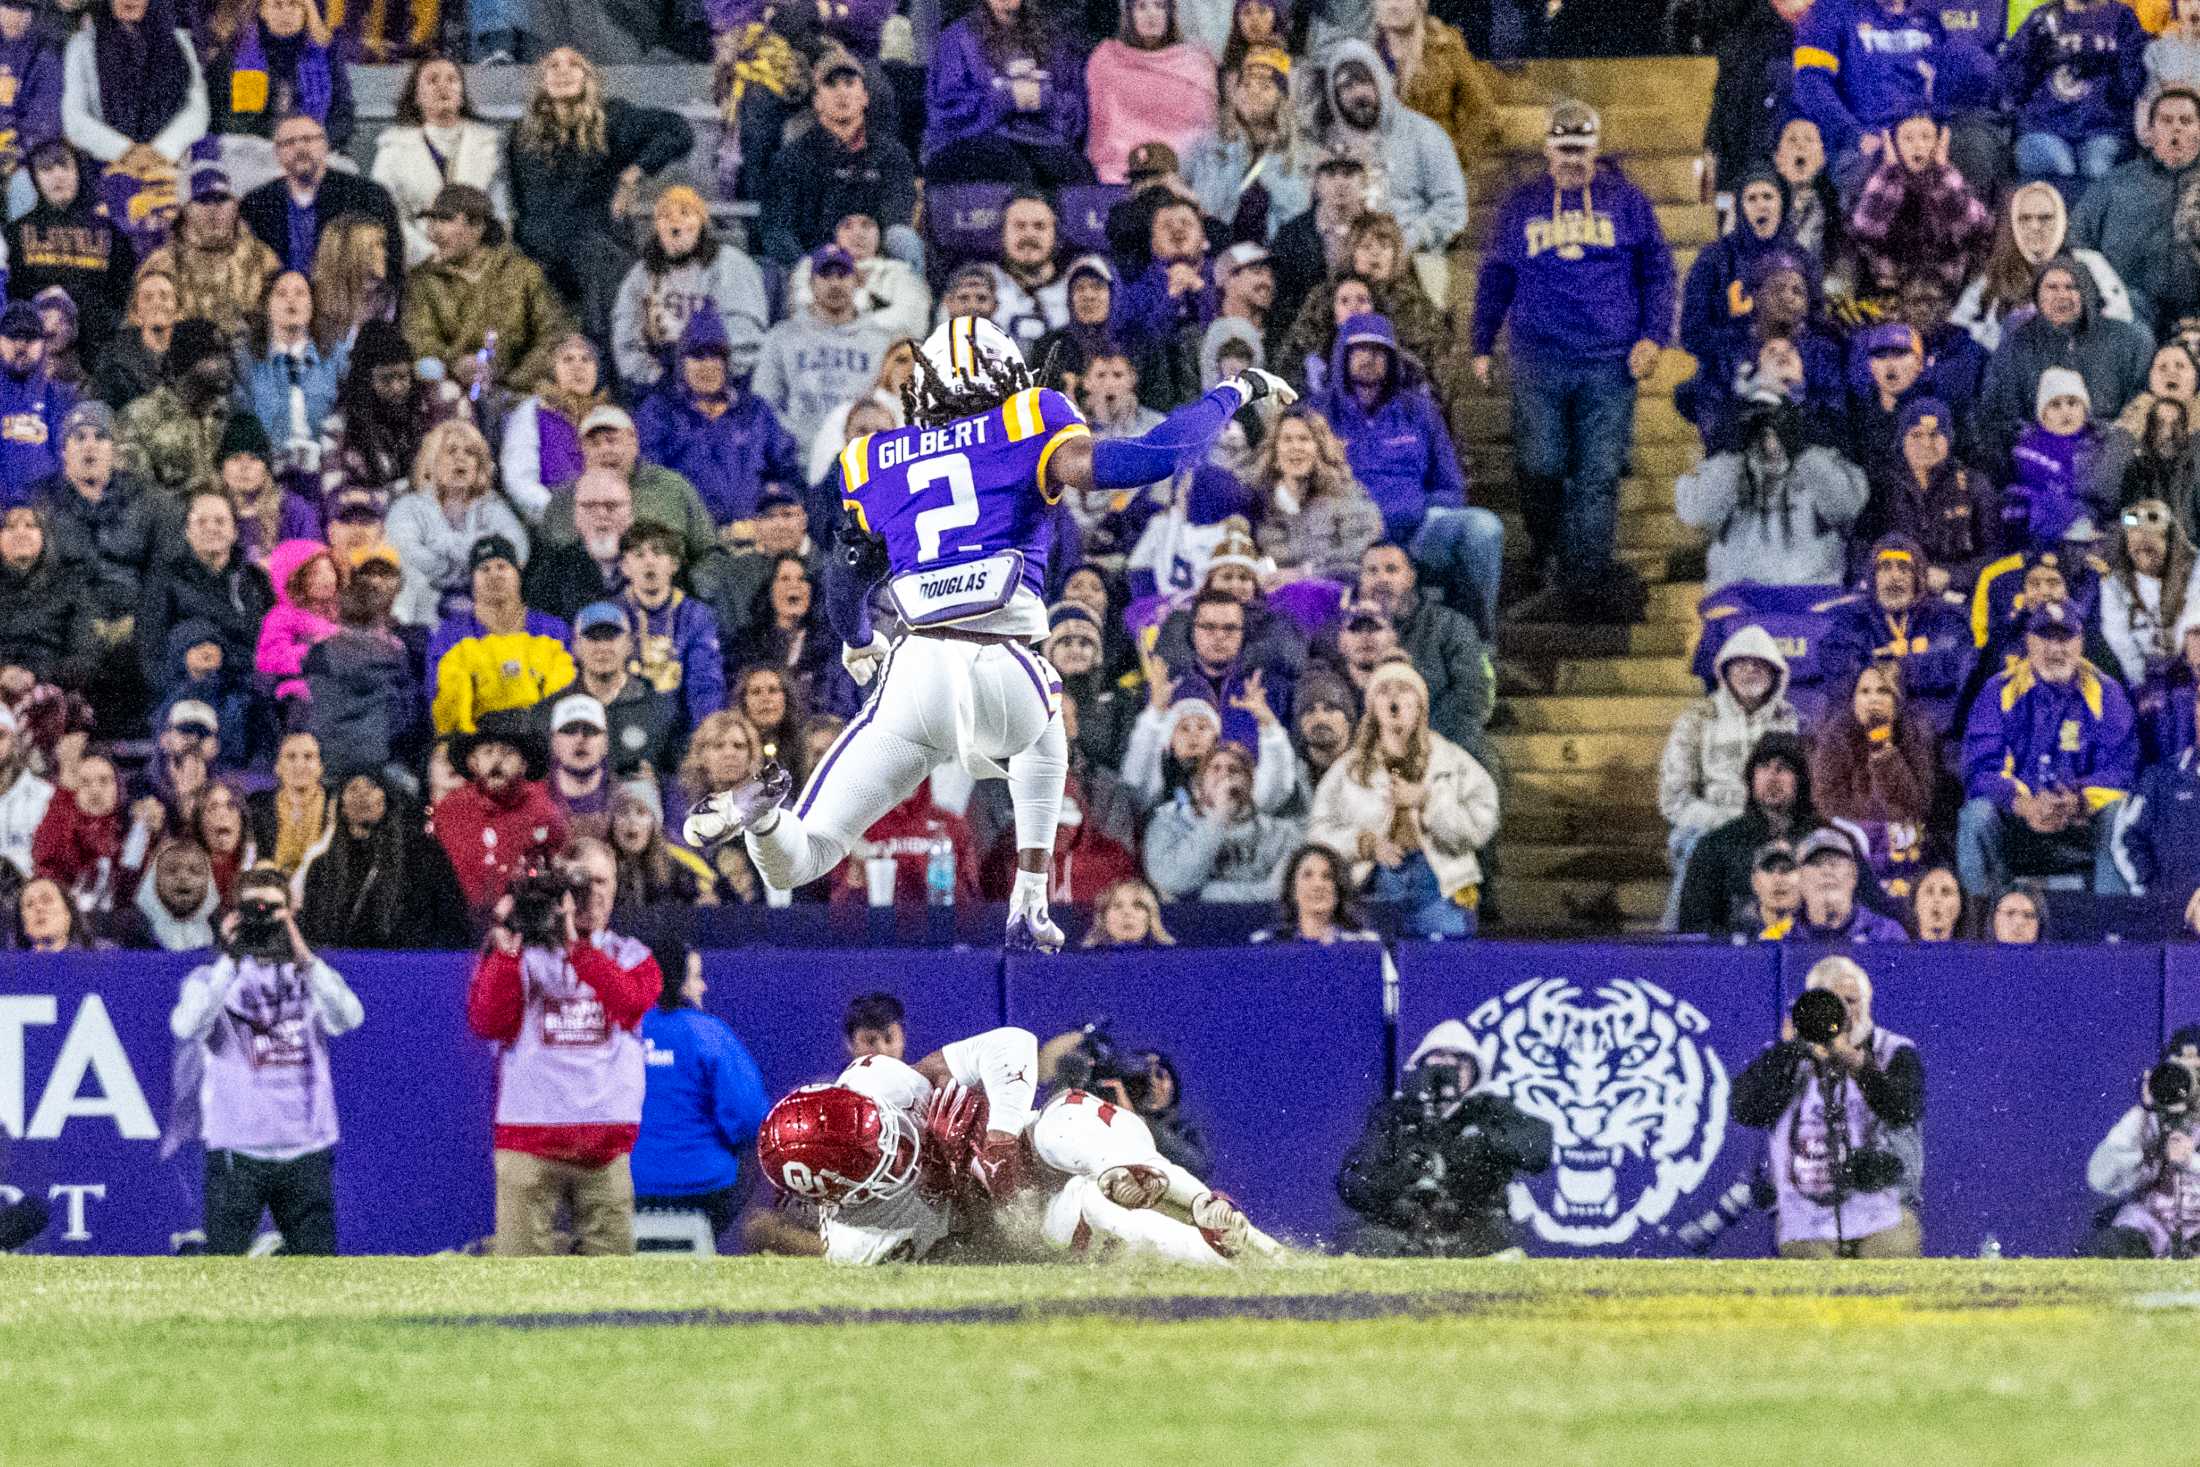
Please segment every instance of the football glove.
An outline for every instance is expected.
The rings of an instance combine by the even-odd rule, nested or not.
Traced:
[[[869,686],[889,652],[891,645],[882,634],[874,630],[871,641],[865,646],[859,647],[844,644],[841,656],[843,665],[858,686]]]
[[[1288,407],[1298,399],[1299,394],[1281,377],[1258,367],[1248,367],[1238,374],[1234,379],[1244,393],[1247,404],[1272,398],[1278,407]]]

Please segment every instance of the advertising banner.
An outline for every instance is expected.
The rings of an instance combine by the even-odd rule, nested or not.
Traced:
[[[1555,1151],[1548,1171],[1515,1182],[1511,1203],[1529,1251],[1540,1254],[1671,1255],[1688,1251],[1681,1233],[1738,1185],[1745,1197],[1763,1152],[1761,1137],[1732,1125],[1728,1114],[1731,1080],[1777,1029],[1778,954],[1775,949],[1674,945],[1488,943],[1400,944],[1399,1058],[1402,1066],[1427,1032],[1443,1020],[1462,1020],[1472,1037],[1483,1085],[1552,1127]],[[1766,1250],[1770,1228],[1750,1210],[1713,1242],[1717,1252]]]

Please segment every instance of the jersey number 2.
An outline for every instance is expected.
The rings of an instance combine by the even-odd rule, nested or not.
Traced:
[[[924,462],[907,476],[908,489],[912,495],[923,493],[944,482],[951,496],[950,502],[918,511],[913,521],[919,540],[919,560],[926,563],[939,557],[944,533],[976,524],[980,513],[974,480],[967,457],[957,452]]]

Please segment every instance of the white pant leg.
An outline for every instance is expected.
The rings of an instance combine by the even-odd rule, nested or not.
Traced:
[[[1193,1202],[1212,1189],[1201,1179],[1161,1155],[1144,1120],[1134,1113],[1088,1092],[1071,1091],[1053,1101],[1033,1124],[1031,1139],[1034,1152],[1043,1163],[1057,1171],[1094,1178],[1114,1166],[1139,1165],[1159,1170],[1169,1180],[1165,1201],[1188,1212]]]
[[[958,696],[968,687],[968,654],[979,647],[912,635],[897,643],[882,669],[874,694],[821,760],[798,800],[766,829],[747,833],[746,846],[767,884],[781,891],[793,890],[834,870],[873,823],[912,793],[934,767],[953,755]]]
[[[1133,1211],[1108,1201],[1091,1178],[1073,1175],[1049,1205],[1043,1225],[1044,1241],[1057,1250],[1081,1250],[1095,1233],[1124,1245],[1132,1254],[1154,1256],[1176,1262],[1207,1267],[1227,1267],[1229,1262],[1217,1254],[1195,1227],[1151,1210]]]

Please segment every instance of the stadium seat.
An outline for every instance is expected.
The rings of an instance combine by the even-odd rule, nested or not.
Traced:
[[[1106,222],[1110,210],[1129,194],[1129,188],[1119,185],[1094,184],[1069,186],[1061,189],[1058,200],[1058,227],[1061,238],[1074,253],[1109,253]]]

